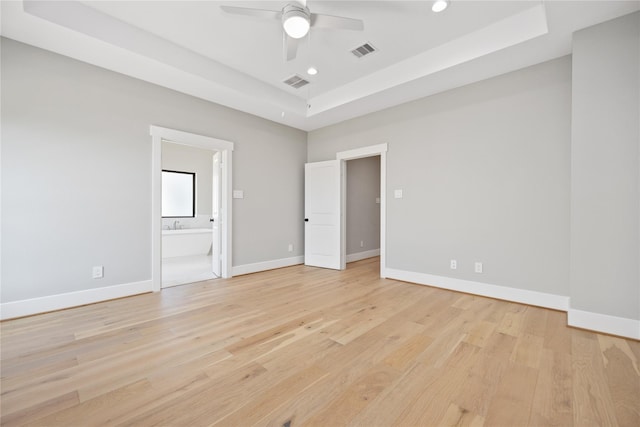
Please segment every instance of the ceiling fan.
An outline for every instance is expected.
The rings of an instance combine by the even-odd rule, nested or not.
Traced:
[[[364,24],[362,20],[344,17],[321,14],[311,13],[306,5],[306,0],[292,1],[287,4],[280,10],[269,10],[250,8],[246,8],[222,5],[221,8],[224,12],[231,14],[242,15],[277,20],[281,21],[283,31],[284,53],[285,60],[288,61],[295,59],[299,40],[309,33],[310,28],[321,28],[360,31],[364,30]]]

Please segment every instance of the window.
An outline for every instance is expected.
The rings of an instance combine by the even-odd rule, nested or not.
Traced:
[[[174,218],[195,217],[195,199],[196,173],[188,172],[162,170],[162,218]]]

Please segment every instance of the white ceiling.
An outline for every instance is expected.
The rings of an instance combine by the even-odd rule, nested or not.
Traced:
[[[286,63],[283,58],[282,28],[278,21],[226,14],[218,6],[225,5],[280,10],[288,1],[1,1],[1,35],[10,38],[304,130],[312,130],[354,117],[565,55],[571,53],[571,35],[575,31],[640,9],[640,1],[453,1],[446,11],[436,14],[431,11],[431,1],[342,1],[308,0],[310,12],[363,19],[365,28],[363,32],[320,29],[313,28],[300,45],[296,59]],[[349,51],[366,42],[373,44],[379,51],[360,60]],[[295,73],[311,81],[308,86],[295,90],[281,82]],[[308,76],[305,71],[311,64],[320,70],[317,76]]]

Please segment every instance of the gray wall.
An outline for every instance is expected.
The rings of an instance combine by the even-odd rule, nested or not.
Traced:
[[[577,32],[574,36],[573,55],[573,82],[571,222],[571,306],[575,309],[640,320],[640,210],[640,157],[640,13],[636,13]]]
[[[2,133],[1,181],[2,185],[2,303],[150,279],[151,251],[151,142],[148,125],[155,124],[235,142],[233,177],[235,188],[245,190],[245,199],[233,201],[233,264],[238,265],[303,255],[303,165],[306,158],[306,133],[240,112],[3,38],[1,71]],[[90,279],[93,265],[105,265],[105,278],[98,280]],[[293,253],[287,251],[288,242],[295,245]]]
[[[346,244],[347,255],[376,249],[380,249],[380,204],[376,203],[376,198],[380,198],[380,156],[364,158],[346,161],[347,173]]]
[[[389,143],[387,159],[387,263],[388,268],[452,277],[561,295],[569,295],[569,213],[571,117],[571,61],[568,56],[311,132],[308,138],[308,161],[330,160],[339,151],[383,143]],[[484,274],[473,273],[474,261],[484,262]],[[449,270],[449,259],[458,259],[458,270]],[[392,198],[394,189],[403,189],[403,199]]]
[[[187,228],[210,228],[210,222],[212,206],[213,155],[215,151],[207,150],[164,141],[162,143],[162,169],[186,172],[196,172],[196,218],[180,218],[179,223]],[[175,218],[163,218],[163,227],[169,225],[173,225]]]

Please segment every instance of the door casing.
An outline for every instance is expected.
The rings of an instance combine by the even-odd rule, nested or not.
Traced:
[[[380,258],[380,278],[386,278],[386,174],[386,158],[388,147],[387,143],[375,145],[336,153],[336,159],[340,160],[342,172],[341,175],[341,221],[342,221],[340,234],[341,242],[341,259],[346,260],[346,192],[346,175],[344,172],[346,169],[346,161],[363,158],[376,156],[380,156]],[[343,265],[342,269],[346,268],[346,261]]]
[[[222,156],[220,152],[216,151],[212,157],[212,168],[213,172],[212,181],[212,211],[210,221],[211,221],[212,239],[212,271],[215,276],[219,278],[222,277],[221,240],[221,234],[220,221],[221,217],[220,213],[221,207],[221,192]]]
[[[215,138],[153,125],[149,127],[152,140],[152,203],[151,222],[152,290],[156,292],[160,291],[162,286],[162,253],[161,244],[162,234],[161,199],[161,172],[162,140],[178,144],[196,147],[220,152],[222,161],[221,180],[221,204],[220,219],[221,241],[222,277],[227,278],[232,277],[232,176],[232,156],[234,144],[231,142]]]

